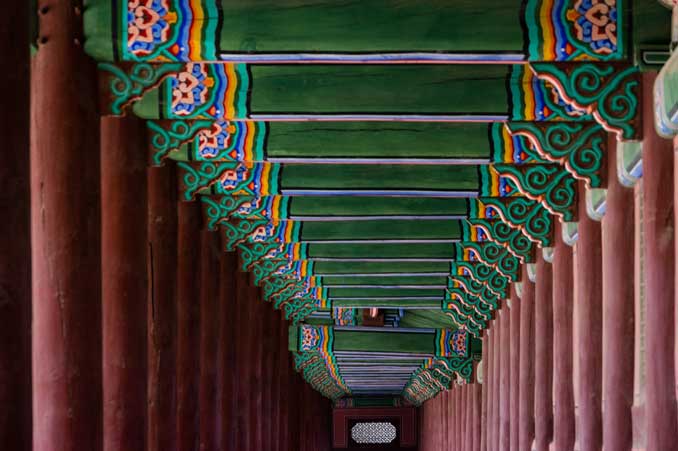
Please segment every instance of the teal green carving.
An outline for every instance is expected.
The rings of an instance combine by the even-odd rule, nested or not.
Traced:
[[[453,274],[460,274],[462,272],[466,275],[470,276],[473,280],[486,286],[493,293],[500,298],[504,298],[508,297],[508,290],[509,280],[491,267],[481,262],[468,262],[458,261],[451,264]]]
[[[501,219],[468,219],[467,221],[473,226],[482,228],[493,243],[505,249],[514,257],[523,262],[530,263],[534,261],[535,244],[518,228],[509,225]],[[498,268],[504,275],[513,277],[519,273],[519,269],[513,270],[514,264],[520,264],[512,261],[502,262],[497,263]]]
[[[640,89],[640,73],[637,67],[608,63],[532,63],[531,67],[540,79],[546,80],[552,84],[567,103],[585,111],[590,114],[608,131],[617,133],[618,137],[625,140],[638,140],[642,138],[639,104]]]
[[[173,152],[179,151],[182,145],[187,143],[193,139],[201,130],[209,129],[213,121],[201,120],[195,121],[148,121],[147,125],[150,131],[149,138],[152,156],[152,161],[154,165],[161,165],[163,160],[169,156]]]
[[[117,116],[123,115],[125,110],[130,104],[139,99],[148,91],[156,87],[168,77],[184,70],[186,64],[180,63],[150,64],[146,63],[122,64],[118,66],[110,63],[99,63],[98,68],[106,75],[101,79],[104,83],[108,82],[108,101],[103,113]]]
[[[493,243],[478,243],[468,242],[466,243],[459,243],[458,246],[464,249],[468,253],[473,253],[476,259],[489,266],[493,267],[503,275],[509,278],[513,281],[519,280],[520,264],[520,260],[509,252],[506,247]],[[516,234],[521,236],[525,241],[530,242],[518,231],[512,229],[502,222],[498,221],[505,228]],[[464,259],[467,261],[473,261],[473,259]],[[486,223],[491,221],[482,221]]]
[[[505,125],[511,134],[527,137],[541,157],[549,161],[564,166],[574,177],[586,181],[587,187],[592,188],[598,188],[602,186],[602,178],[606,172],[604,167],[607,144],[607,132],[598,124],[587,122],[555,122],[551,123],[539,122],[510,122]]]
[[[478,199],[480,205],[474,201],[470,203],[471,210],[469,215],[474,218],[479,218],[480,216],[476,210],[478,206],[483,206],[486,211],[490,206],[502,220],[511,226],[517,228],[531,240],[535,242],[541,247],[552,247],[553,227],[552,218],[548,211],[539,202],[523,197],[499,198],[484,197]]]
[[[573,221],[576,217],[576,180],[564,169],[556,165],[524,165],[516,166],[515,165],[494,165],[495,170],[501,175],[511,179],[517,186],[520,192],[531,199],[539,201],[542,205],[552,213],[558,215],[565,221]]]

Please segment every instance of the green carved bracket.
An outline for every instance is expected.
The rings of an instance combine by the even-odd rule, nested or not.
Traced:
[[[168,77],[186,69],[186,63],[166,63],[162,64],[140,63],[120,63],[116,65],[109,63],[99,63],[98,68],[100,73],[99,82],[99,88],[101,95],[101,110],[103,115],[121,116],[125,114],[127,108],[134,102],[142,98],[145,93],[157,87]]]
[[[504,276],[514,281],[519,279],[521,262],[518,258],[511,254],[508,249],[493,242],[491,243],[488,242],[484,243],[459,243],[458,246],[462,248],[464,255],[469,254],[469,258],[464,258],[465,261],[479,261],[494,268]],[[519,231],[511,229],[503,223],[502,224],[513,233],[517,234],[527,241],[526,239]]]
[[[640,82],[640,73],[638,67],[612,63],[566,63],[531,63],[530,67],[538,77],[551,83],[565,102],[592,115],[605,130],[616,133],[620,140],[642,140],[642,130],[640,104],[641,87]]]
[[[480,283],[467,276],[453,275],[449,276],[448,289],[455,287],[461,289],[470,295],[480,299],[494,310],[498,309],[501,298],[488,288],[487,285]]]
[[[561,217],[563,221],[571,221],[576,220],[577,209],[576,200],[576,179],[565,169],[557,165],[493,165],[494,169],[502,176],[513,181],[523,195],[537,201],[552,213]]]
[[[214,121],[200,120],[185,121],[177,120],[173,121],[163,120],[161,121],[147,121],[147,125],[149,130],[149,144],[152,164],[159,165],[174,152],[178,152],[183,145],[193,140],[200,132],[212,128]]]
[[[449,303],[454,303],[457,305],[462,306],[466,310],[472,309],[485,321],[491,321],[493,314],[493,306],[480,298],[472,295],[456,284],[453,284],[446,289],[446,298],[443,302],[443,311],[447,308]]]
[[[516,258],[523,262],[529,262],[533,261],[535,244],[528,238],[524,235],[520,229],[509,225],[500,219],[468,219],[467,221],[473,226],[482,228],[492,243],[506,250]],[[519,269],[515,270],[513,268],[514,262],[497,262],[498,269],[508,275],[519,275]]]
[[[530,240],[535,242],[540,246],[545,247],[551,246],[554,228],[551,215],[539,202],[523,197],[497,198],[484,197],[475,200],[476,202],[471,204],[475,209],[475,206],[485,211],[490,210],[492,214],[476,215],[471,216],[475,218],[499,218],[510,226],[518,229]]]
[[[548,161],[562,165],[577,179],[584,180],[588,188],[597,188],[605,186],[604,180],[606,173],[607,133],[599,124],[588,122],[510,122],[505,125],[511,136],[521,136],[526,137],[540,156]]]
[[[453,274],[470,276],[475,281],[486,286],[490,291],[500,298],[508,298],[508,293],[509,279],[505,277],[491,267],[481,262],[468,262],[459,261],[450,263]]]

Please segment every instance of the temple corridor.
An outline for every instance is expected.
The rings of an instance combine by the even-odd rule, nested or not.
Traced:
[[[8,65],[0,77],[7,90],[0,116],[0,290],[0,451],[329,451],[333,450],[436,451],[678,451],[678,322],[675,207],[678,186],[678,3],[673,0],[31,0],[0,3],[0,40]]]

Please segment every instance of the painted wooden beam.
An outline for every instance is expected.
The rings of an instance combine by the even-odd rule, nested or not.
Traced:
[[[69,0],[37,1],[39,39],[37,52],[31,63],[31,161],[32,315],[33,448],[48,451],[102,450],[101,320],[100,182],[99,126],[96,103],[97,91],[95,70],[75,36],[82,36],[81,19]],[[23,30],[17,34],[27,33],[26,22],[22,21]],[[10,44],[27,49],[20,41]]]
[[[102,294],[103,430],[103,450],[108,451],[123,449],[146,449],[147,311],[147,205],[146,154],[146,131],[142,120],[130,118],[101,118],[101,172]]]

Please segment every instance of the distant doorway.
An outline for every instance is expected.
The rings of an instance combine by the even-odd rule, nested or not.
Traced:
[[[349,423],[349,442],[352,449],[368,449],[381,450],[390,449],[400,446],[400,422],[398,418],[384,418],[386,419],[372,420],[361,419],[359,420],[351,420]]]

